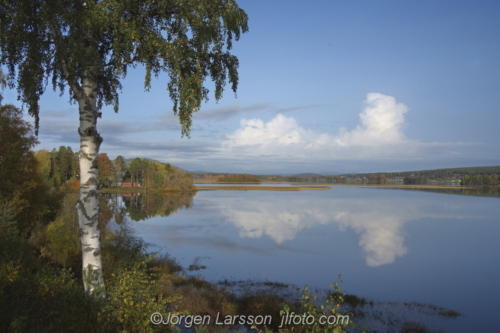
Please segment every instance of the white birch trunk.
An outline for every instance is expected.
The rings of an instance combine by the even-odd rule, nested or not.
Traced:
[[[97,296],[104,296],[105,290],[102,268],[100,242],[99,202],[98,189],[99,184],[98,179],[98,158],[99,150],[102,140],[96,128],[98,113],[96,107],[96,85],[94,80],[84,78],[82,84],[82,98],[78,99],[79,109],[79,125],[78,132],[80,136],[80,149],[79,153],[80,175],[80,196],[77,204],[77,208],[79,223],[79,232],[81,241],[82,249],[83,278],[85,291],[89,294]]]

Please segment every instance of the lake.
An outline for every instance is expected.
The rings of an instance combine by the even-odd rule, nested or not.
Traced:
[[[162,199],[176,204],[164,208],[154,208],[161,216],[148,212],[134,218],[141,207],[156,206],[152,203],[138,203],[137,198],[125,198],[128,206],[135,200],[136,212],[129,215],[134,219],[141,220],[132,224],[138,235],[153,245],[152,250],[165,251],[186,267],[195,262],[208,266],[200,272],[208,281],[241,280],[275,281],[321,289],[325,289],[341,275],[344,282],[341,286],[344,291],[395,307],[402,306],[392,302],[409,302],[428,303],[458,311],[465,315],[457,319],[436,320],[433,327],[443,328],[450,332],[493,331],[497,327],[496,318],[500,296],[500,201],[498,197],[455,195],[429,192],[378,188],[336,186],[328,190],[285,192],[261,191],[200,191],[193,197]],[[427,323],[427,317],[422,317],[423,323]]]

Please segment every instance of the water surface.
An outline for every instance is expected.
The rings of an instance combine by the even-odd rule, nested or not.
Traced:
[[[199,191],[194,198],[178,200],[178,207],[156,217],[151,212],[133,225],[140,237],[176,257],[185,268],[197,258],[209,268],[201,274],[210,281],[256,279],[306,285],[316,288],[325,288],[341,274],[344,281],[343,290],[378,301],[416,302],[431,303],[463,312],[466,316],[443,324],[447,330],[457,332],[489,330],[497,326],[495,319],[500,307],[496,305],[500,295],[500,264],[500,247],[499,198],[461,196],[436,193],[356,187],[335,187],[329,190],[289,192],[255,191]]]

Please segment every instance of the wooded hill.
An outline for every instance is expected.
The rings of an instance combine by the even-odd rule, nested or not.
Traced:
[[[350,180],[360,180],[380,184],[392,183],[417,184],[424,184],[441,183],[446,182],[451,184],[476,185],[499,185],[500,166],[488,166],[486,167],[474,167],[456,168],[436,169],[416,171],[397,172],[385,173],[370,173],[346,175],[340,175],[341,179]]]
[[[454,177],[461,177],[464,175],[495,175],[500,174],[500,166],[487,166],[483,167],[474,167],[454,168],[436,169],[416,171],[397,172],[387,173],[382,173],[388,176],[395,177],[422,176],[435,178]],[[370,175],[374,175],[373,174],[357,174],[357,176],[364,175],[362,176]]]
[[[329,175],[322,175],[314,173],[303,173],[295,175],[255,175],[263,182],[291,182],[324,183],[381,184],[453,184],[457,185],[461,183],[465,185],[499,185],[500,166],[486,166],[484,167],[472,167],[454,168],[436,169],[415,171],[390,172]],[[211,172],[195,172],[192,177],[196,180],[215,180],[219,177],[228,174]]]

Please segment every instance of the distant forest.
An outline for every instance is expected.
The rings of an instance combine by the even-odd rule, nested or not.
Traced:
[[[261,179],[256,176],[248,174],[232,174],[228,175],[219,176],[216,178],[216,182],[221,183],[261,183]]]
[[[263,182],[286,182],[340,184],[405,184],[409,185],[416,184],[459,185],[484,185],[495,186],[500,184],[500,166],[491,166],[487,167],[476,167],[454,168],[399,172],[377,173],[346,174],[340,175],[328,175],[328,176],[311,173],[287,176],[279,175],[255,175]],[[192,174],[195,180],[215,180],[227,174],[221,173],[195,172]]]

